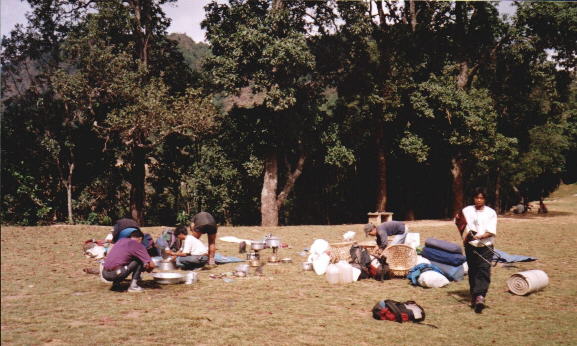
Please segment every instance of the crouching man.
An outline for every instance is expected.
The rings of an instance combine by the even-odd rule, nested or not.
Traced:
[[[113,283],[111,290],[122,290],[120,286],[123,280],[132,274],[132,280],[127,292],[140,292],[144,290],[138,284],[142,270],[150,271],[156,266],[142,243],[144,235],[141,231],[137,229],[132,232],[128,238],[119,239],[106,257],[103,267],[102,275],[104,279]]]
[[[363,228],[366,236],[376,236],[376,241],[379,248],[384,249],[388,246],[388,236],[395,236],[391,242],[391,245],[404,244],[408,232],[408,228],[403,222],[397,221],[388,221],[384,222],[377,226],[371,223],[365,225]]]
[[[189,234],[186,226],[178,226],[174,231],[174,235],[179,239],[182,245],[178,251],[166,250],[166,254],[170,256],[174,256],[176,266],[184,270],[191,270],[205,266],[209,262],[208,251],[208,247],[200,240],[196,237]]]

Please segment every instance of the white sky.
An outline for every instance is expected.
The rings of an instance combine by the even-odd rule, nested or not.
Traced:
[[[204,6],[210,2],[210,0],[178,0],[177,2],[165,5],[164,9],[168,17],[173,20],[169,28],[169,33],[177,32],[178,33],[185,33],[196,42],[205,41],[204,34],[200,27],[200,23],[204,18]],[[30,10],[27,2],[20,0],[0,0],[0,10],[1,14],[0,21],[0,34],[8,36],[10,32],[18,23],[22,24],[26,23],[25,13]],[[502,1],[499,5],[499,10],[503,13],[507,13],[511,14],[514,10],[512,1]]]
[[[196,42],[205,41],[204,36],[204,32],[200,27],[200,23],[204,18],[204,6],[210,2],[210,0],[178,0],[177,2],[164,5],[163,7],[168,17],[173,20],[169,29],[169,33],[177,32],[178,33],[185,33]],[[19,0],[1,0],[0,9],[1,14],[0,21],[0,31],[1,35],[8,36],[11,30],[18,24],[26,24],[25,13],[30,10],[27,2]]]

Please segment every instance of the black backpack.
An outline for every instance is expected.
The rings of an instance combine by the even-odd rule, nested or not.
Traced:
[[[369,266],[371,261],[370,255],[366,249],[360,246],[351,246],[350,252],[351,260],[350,262],[352,266],[362,271],[359,277],[359,280],[369,278],[370,276]]]
[[[425,313],[424,309],[413,301],[400,302],[392,300],[382,300],[375,305],[372,310],[373,317],[378,320],[389,320],[401,323],[410,321],[413,322],[422,322],[425,318]]]

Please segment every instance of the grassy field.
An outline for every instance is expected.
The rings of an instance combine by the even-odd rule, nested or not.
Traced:
[[[264,277],[237,278],[232,282],[209,278],[209,274],[232,271],[236,264],[223,265],[213,270],[200,272],[200,281],[194,285],[155,286],[149,273],[144,275],[146,291],[140,295],[109,291],[110,285],[100,282],[97,276],[84,273],[82,268],[97,268],[96,262],[83,256],[81,245],[85,239],[105,237],[111,227],[95,226],[1,227],[1,345],[22,344],[166,344],[225,345],[362,344],[445,344],[458,345],[492,344],[529,345],[577,344],[577,263],[574,256],[577,245],[577,185],[563,186],[546,202],[550,212],[544,216],[533,213],[499,218],[497,248],[508,253],[538,257],[536,262],[518,263],[510,267],[497,266],[493,270],[492,282],[487,299],[488,308],[479,316],[468,307],[469,296],[467,279],[439,289],[426,289],[410,286],[407,279],[397,279],[381,282],[366,280],[345,285],[329,285],[323,276],[301,271],[299,253],[318,237],[336,243],[347,230],[357,230],[357,239],[363,239],[361,225],[270,227],[220,227],[219,236],[229,235],[257,239],[271,231],[292,247],[281,249],[281,255],[291,257],[295,263],[264,267]],[[369,310],[380,299],[415,300],[425,308],[427,323],[435,325],[437,329],[424,325],[373,320]],[[515,272],[539,268],[549,275],[550,285],[544,290],[522,297],[507,293],[506,280]],[[420,233],[422,243],[428,236],[458,242],[458,232],[450,221],[423,220],[409,223],[411,230]],[[238,245],[217,241],[218,253],[237,256]],[[158,236],[162,227],[148,227],[143,230]]]

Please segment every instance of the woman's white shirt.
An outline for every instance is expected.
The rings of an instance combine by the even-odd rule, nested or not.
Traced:
[[[475,240],[468,243],[474,246],[479,247],[487,245],[493,245],[497,229],[497,214],[492,208],[485,206],[479,210],[475,208],[476,207],[472,205],[464,208],[463,213],[467,222],[466,231],[472,231],[476,232],[476,235],[480,236],[488,232],[489,233],[493,234],[493,236],[479,240]]]

